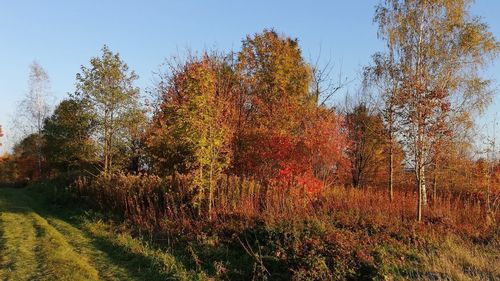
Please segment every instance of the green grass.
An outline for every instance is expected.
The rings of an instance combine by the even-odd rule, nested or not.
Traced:
[[[43,197],[29,189],[22,189],[0,188],[0,280],[157,280],[187,280],[202,279],[204,275],[186,271],[182,265],[171,255],[164,251],[156,250],[142,242],[125,233],[115,233],[112,226],[104,221],[80,214],[78,210],[55,209],[46,203]]]

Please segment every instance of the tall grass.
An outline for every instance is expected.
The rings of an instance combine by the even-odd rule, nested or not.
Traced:
[[[500,217],[498,206],[487,207],[484,200],[468,200],[450,193],[444,193],[434,197],[425,210],[425,219],[423,224],[415,224],[415,218],[417,195],[414,191],[395,191],[394,201],[390,201],[385,191],[374,189],[361,189],[338,187],[326,188],[320,192],[312,194],[299,187],[265,187],[253,181],[233,176],[225,176],[217,181],[213,202],[198,199],[199,193],[192,185],[191,176],[177,175],[170,177],[162,177],[146,175],[129,175],[119,174],[113,176],[93,178],[79,178],[71,189],[98,209],[110,211],[143,230],[155,232],[172,223],[194,224],[219,222],[232,217],[244,218],[249,221],[263,219],[268,221],[291,220],[324,217],[334,218],[338,223],[349,225],[359,225],[368,224],[392,228],[413,225],[420,227],[433,224],[433,231],[444,229],[479,239],[495,230]],[[210,219],[204,214],[209,211],[208,204],[213,204]]]
[[[255,182],[233,176],[225,176],[218,180],[212,202],[199,198],[200,192],[193,186],[191,177],[182,175],[161,178],[156,176],[119,174],[107,177],[79,178],[72,187],[73,192],[93,206],[117,216],[135,230],[170,249],[181,249],[181,256],[190,256],[192,265],[217,275],[221,272],[236,280],[269,278],[273,280],[309,280],[382,279],[388,276],[413,279],[452,278],[459,276],[497,276],[497,272],[485,269],[497,266],[498,261],[473,260],[469,258],[477,247],[489,255],[498,254],[500,228],[498,224],[500,213],[496,205],[486,206],[486,201],[478,197],[466,197],[444,191],[433,197],[425,209],[423,222],[415,222],[417,194],[411,190],[396,190],[392,202],[384,190],[330,187],[311,194],[301,187],[265,186]],[[453,247],[460,247],[463,258],[453,271],[445,269],[447,263],[454,261],[454,257],[446,254]],[[453,245],[448,248],[439,245]],[[472,271],[463,266],[473,267]],[[207,215],[209,208],[213,213]]]

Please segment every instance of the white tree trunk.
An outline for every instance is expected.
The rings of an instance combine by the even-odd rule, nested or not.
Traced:
[[[427,205],[427,192],[426,188],[425,173],[425,167],[423,164],[422,167],[420,169],[421,174],[420,176],[421,180],[422,198],[422,205],[425,206]]]

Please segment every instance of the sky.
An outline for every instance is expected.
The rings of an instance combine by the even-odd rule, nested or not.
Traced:
[[[0,123],[4,129],[6,148],[11,147],[9,124],[15,114],[17,105],[28,90],[29,65],[35,60],[40,63],[50,76],[51,91],[56,103],[75,90],[75,76],[81,65],[87,65],[91,57],[99,55],[101,47],[106,43],[113,52],[119,52],[124,61],[140,76],[136,85],[143,89],[153,86],[155,74],[164,61],[173,56],[185,54],[187,49],[197,52],[214,48],[225,51],[238,50],[245,36],[259,32],[266,28],[271,28],[290,37],[298,38],[304,58],[313,60],[319,56],[324,63],[329,60],[335,63],[335,73],[341,71],[344,76],[353,80],[343,91],[355,92],[359,86],[361,68],[370,63],[371,55],[384,49],[384,43],[377,38],[377,27],[373,22],[374,7],[379,0],[326,0],[322,1],[270,0],[247,1],[227,0],[197,1],[193,0],[161,1],[144,0],[138,1],[68,0],[0,0]],[[482,17],[496,37],[500,39],[500,0],[477,0],[472,7],[472,14]],[[493,120],[500,121],[500,94],[497,94],[486,113],[478,121],[482,134],[493,136]],[[500,90],[500,62],[498,58],[485,72],[486,77],[498,81],[493,85]],[[500,140],[500,127],[496,126],[496,139]]]

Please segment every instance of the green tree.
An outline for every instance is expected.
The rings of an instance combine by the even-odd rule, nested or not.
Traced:
[[[84,106],[80,100],[68,99],[62,101],[56,108],[51,116],[45,120],[43,132],[46,140],[43,150],[46,159],[50,167],[57,169],[61,172],[76,169],[80,169],[95,161],[96,152],[94,142],[91,137],[95,129],[95,125],[90,115],[85,110]]]
[[[134,82],[138,77],[133,71],[129,71],[127,64],[122,60],[118,53],[114,54],[108,47],[104,45],[101,57],[95,57],[90,60],[90,67],[81,66],[81,73],[77,73],[77,90],[74,96],[83,103],[86,111],[95,122],[96,128],[93,138],[97,141],[97,147],[103,163],[102,172],[106,174],[123,167],[127,164],[128,158],[133,139],[132,133],[144,120],[144,112],[140,109],[139,98],[139,89],[134,86]]]

